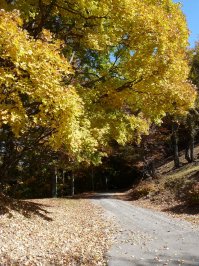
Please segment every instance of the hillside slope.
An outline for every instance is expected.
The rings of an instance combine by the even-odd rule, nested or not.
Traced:
[[[175,216],[179,216],[195,223],[199,223],[199,161],[198,157],[199,151],[199,146],[197,146],[194,151],[195,155],[195,161],[192,163],[188,163],[185,161],[183,152],[180,157],[181,167],[177,169],[174,168],[174,164],[171,160],[164,163],[157,169],[157,177],[153,179],[144,180],[126,192],[122,197],[134,203],[144,207],[153,208],[161,211],[165,211],[170,213]]]

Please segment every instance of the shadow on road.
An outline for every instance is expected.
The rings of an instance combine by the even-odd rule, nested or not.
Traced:
[[[166,208],[161,211],[168,212],[176,214],[187,214],[192,215],[199,214],[199,206],[197,205],[193,206],[192,204],[191,206],[186,203],[181,203],[183,204],[179,204],[168,208]]]

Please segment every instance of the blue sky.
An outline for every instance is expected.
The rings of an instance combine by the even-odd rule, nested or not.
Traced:
[[[189,37],[190,46],[193,47],[196,41],[199,40],[199,0],[174,0],[174,2],[179,2],[183,4],[182,9],[187,18],[188,26],[190,31],[190,39]]]

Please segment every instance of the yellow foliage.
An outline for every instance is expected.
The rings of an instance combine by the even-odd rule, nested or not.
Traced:
[[[19,135],[21,131],[33,126],[40,126],[54,129],[54,132],[49,140],[50,144],[56,149],[65,145],[69,152],[77,156],[86,144],[91,152],[96,149],[96,141],[92,139],[86,126],[79,125],[83,115],[83,104],[74,87],[70,86],[64,86],[63,78],[73,73],[69,63],[60,53],[60,46],[58,41],[54,42],[48,42],[51,37],[47,31],[43,32],[45,40],[35,40],[29,36],[27,32],[23,30],[19,27],[20,20],[18,12],[7,13],[0,10],[0,45],[1,49],[0,56],[1,61],[0,72],[0,107],[1,111],[0,116],[0,125],[8,124],[16,135]]]
[[[53,128],[53,133],[49,141],[56,150],[62,147],[75,156],[79,160],[85,160],[96,157],[97,151],[102,149],[114,137],[121,145],[134,139],[139,141],[141,134],[146,133],[151,122],[161,123],[162,118],[168,113],[175,114],[184,114],[194,103],[196,94],[194,89],[187,79],[189,70],[186,58],[186,50],[188,43],[188,31],[185,18],[179,6],[171,0],[94,0],[74,0],[72,5],[69,1],[59,0],[54,1],[46,0],[37,1],[29,0],[21,0],[9,5],[4,1],[0,3],[0,8],[20,10],[25,25],[32,25],[32,33],[37,39],[32,38],[22,27],[23,24],[18,11],[7,12],[0,10],[0,89],[0,106],[1,110],[0,125],[9,124],[17,135],[24,128],[36,125]],[[60,18],[61,30],[53,34],[45,28],[45,21],[50,22],[50,16]],[[77,64],[73,69],[69,62],[74,49],[78,50],[75,55]],[[88,63],[84,62],[87,52],[95,52],[95,58],[87,57]],[[65,57],[60,52],[66,42]],[[75,73],[71,84],[69,78]],[[82,78],[82,73],[90,74]],[[91,64],[93,59],[97,64]],[[61,42],[57,37],[63,38]]]

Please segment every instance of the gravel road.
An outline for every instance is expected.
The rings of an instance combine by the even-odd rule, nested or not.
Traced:
[[[158,265],[195,265],[199,266],[199,228],[189,223],[162,213],[138,207],[127,202],[111,198],[111,194],[100,194],[93,199],[96,204],[100,205],[105,209],[107,214],[115,219],[119,226],[118,233],[112,246],[107,255],[108,263],[109,266],[124,266],[135,265],[137,266]]]

